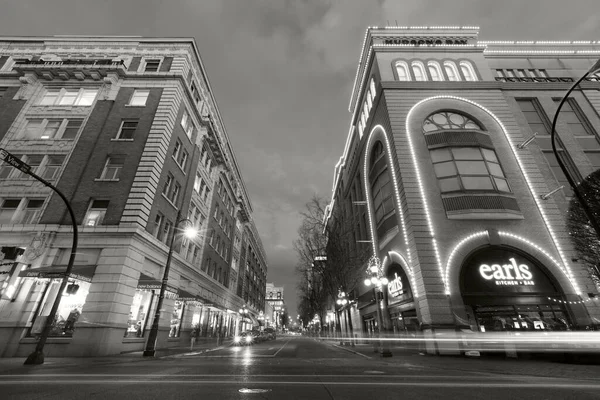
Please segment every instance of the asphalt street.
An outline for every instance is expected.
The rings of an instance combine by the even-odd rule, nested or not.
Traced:
[[[246,347],[234,347],[229,344],[207,351],[189,351],[154,359],[138,357],[115,358],[102,362],[92,362],[88,359],[53,359],[40,366],[23,366],[21,360],[0,360],[0,398],[5,399],[200,399],[399,399],[513,399],[518,398],[541,399],[596,399],[600,397],[600,385],[595,378],[599,371],[597,366],[571,366],[551,365],[546,369],[534,363],[501,363],[495,360],[466,360],[462,358],[421,356],[418,352],[396,350],[393,358],[380,358],[368,347],[345,348],[335,343],[295,336],[284,337]],[[522,366],[512,369],[513,364]]]

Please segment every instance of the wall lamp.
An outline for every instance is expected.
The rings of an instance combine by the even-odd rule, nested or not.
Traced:
[[[546,194],[540,195],[540,197],[542,200],[546,200],[554,194],[564,188],[564,185],[561,185],[561,186],[557,188]]]

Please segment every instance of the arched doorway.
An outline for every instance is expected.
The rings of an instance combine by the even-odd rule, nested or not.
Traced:
[[[572,322],[567,308],[563,302],[564,295],[556,280],[541,263],[531,256],[519,250],[503,246],[486,246],[471,253],[465,260],[461,269],[460,280],[461,294],[471,323],[481,332],[500,331],[568,330],[572,328]]]
[[[400,264],[396,263],[392,263],[387,267],[386,274],[388,281],[386,296],[389,316],[391,320],[391,328],[395,334],[406,334],[410,335],[416,333],[419,329],[419,322],[415,306],[413,292],[407,274]]]

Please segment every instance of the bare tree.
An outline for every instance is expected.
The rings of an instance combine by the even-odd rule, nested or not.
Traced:
[[[323,278],[322,274],[315,268],[315,259],[320,256],[324,255],[326,250],[327,238],[323,231],[323,219],[325,208],[324,200],[314,195],[310,202],[306,204],[306,210],[301,213],[303,220],[298,232],[299,237],[294,243],[294,247],[298,255],[298,263],[296,267],[296,273],[300,276],[298,287],[300,295],[300,311],[302,319],[306,323],[313,318],[315,314],[319,315],[321,322],[324,320],[326,311],[328,294],[325,288],[327,284]]]
[[[600,239],[591,224],[578,199],[574,197],[570,200],[569,210],[567,216],[567,227],[571,236],[571,240],[578,254],[580,260],[587,268],[592,279],[598,288],[600,288]],[[584,179],[579,186],[579,189],[597,221],[600,221],[600,170],[597,170]]]

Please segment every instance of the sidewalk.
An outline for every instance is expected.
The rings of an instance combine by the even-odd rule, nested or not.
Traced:
[[[348,346],[341,346],[336,342],[326,341],[327,343],[355,354],[359,354],[376,362],[382,362],[390,364],[408,364],[415,367],[465,371],[475,374],[497,374],[564,378],[583,379],[592,379],[597,380],[600,375],[600,365],[573,364],[543,360],[496,357],[475,357],[430,355],[421,353],[416,349],[411,349],[396,347],[391,347],[392,357],[382,357],[373,351],[373,345],[359,344],[354,347]]]
[[[183,354],[188,353],[200,354],[204,352],[211,351],[230,344],[232,340],[226,339],[218,347],[216,339],[195,344],[192,349],[190,346],[182,346],[157,349],[154,357],[144,357],[142,351],[129,352],[115,355],[94,357],[46,357],[44,364],[24,366],[25,357],[0,358],[0,374],[12,370],[26,368],[35,368],[75,366],[82,366],[82,367],[95,365],[118,364],[154,361],[160,359],[164,359]]]

